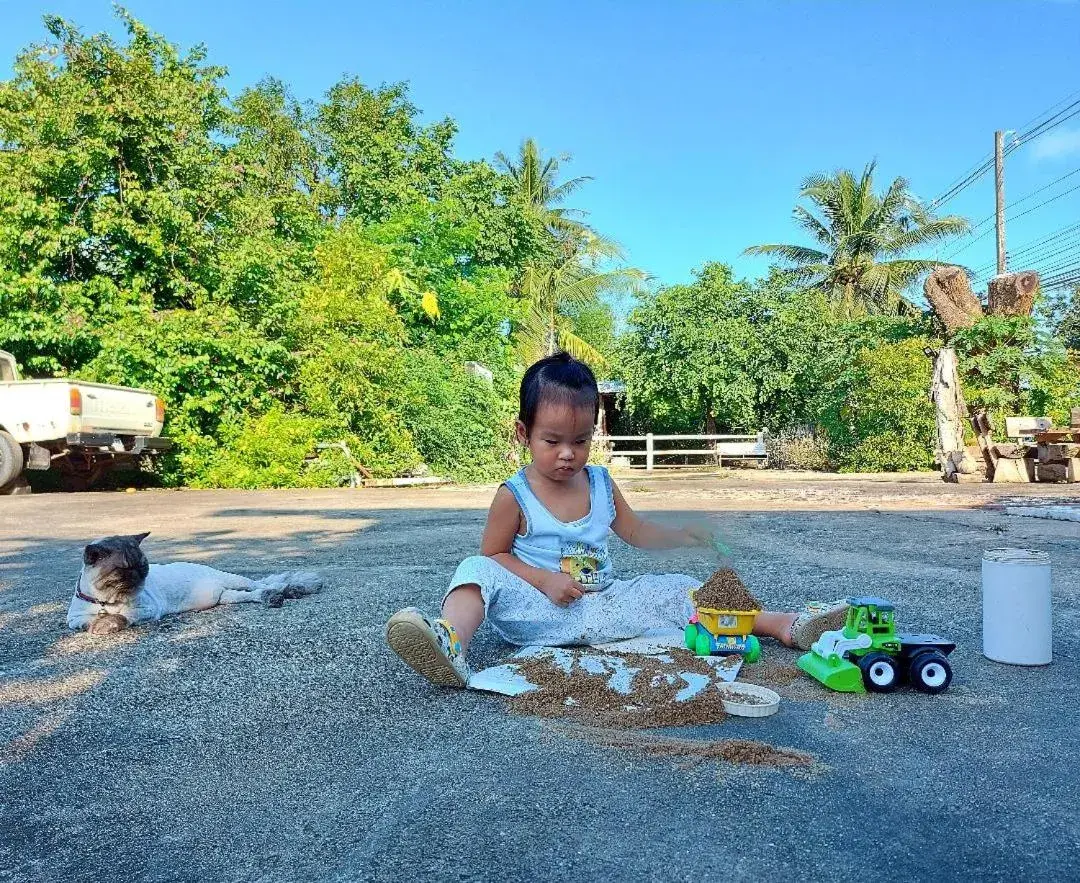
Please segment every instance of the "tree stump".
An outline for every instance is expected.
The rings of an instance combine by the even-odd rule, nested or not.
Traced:
[[[984,316],[982,303],[972,290],[966,271],[960,267],[949,266],[935,269],[926,280],[924,284],[925,297],[945,326],[949,334],[960,328],[968,327]]]
[[[967,409],[959,381],[955,351],[951,348],[942,348],[935,356],[931,395],[935,405],[938,441],[938,461],[941,466],[943,481],[957,482],[960,475],[974,475],[978,470],[977,463],[967,452],[964,440],[963,424]]]
[[[990,314],[998,316],[1027,316],[1031,314],[1036,296],[1039,289],[1039,275],[1032,270],[1018,273],[1004,274],[993,277],[988,283],[988,310]]]

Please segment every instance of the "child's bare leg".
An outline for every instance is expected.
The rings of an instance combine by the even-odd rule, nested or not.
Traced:
[[[846,602],[841,601],[826,605],[816,605],[797,613],[768,611],[757,614],[752,633],[758,636],[773,638],[786,646],[809,650],[813,642],[817,640],[823,632],[842,628],[846,617],[848,606]]]
[[[457,587],[447,596],[442,607],[442,615],[453,627],[460,642],[463,654],[467,648],[474,634],[484,620],[485,610],[480,587],[475,584],[466,584]]]
[[[765,611],[755,617],[753,629],[753,635],[772,638],[788,646],[792,646],[792,628],[798,616],[796,613],[776,612]]]

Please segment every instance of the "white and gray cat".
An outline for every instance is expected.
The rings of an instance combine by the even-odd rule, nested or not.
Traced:
[[[67,625],[73,629],[87,628],[91,634],[110,634],[135,623],[156,620],[171,614],[209,609],[220,604],[262,603],[272,607],[281,606],[285,600],[319,592],[323,582],[317,573],[299,572],[278,574],[255,580],[196,563],[150,564],[140,546],[149,533],[109,537],[94,541],[84,548],[83,566],[67,615]]]

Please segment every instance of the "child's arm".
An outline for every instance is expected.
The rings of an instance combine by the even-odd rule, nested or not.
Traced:
[[[616,484],[612,480],[612,489],[615,508],[615,518],[611,529],[622,539],[629,544],[639,548],[650,549],[667,549],[692,546],[710,546],[713,541],[713,535],[707,528],[695,526],[684,528],[668,528],[644,519],[634,512],[624,498]]]
[[[511,548],[520,523],[521,510],[512,492],[505,486],[500,486],[491,505],[481,543],[481,554],[490,557],[506,569],[520,577],[543,593],[555,604],[563,607],[583,596],[583,587],[566,573],[548,571],[525,563],[512,554]]]

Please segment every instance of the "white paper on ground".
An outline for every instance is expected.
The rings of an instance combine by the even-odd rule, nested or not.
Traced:
[[[579,647],[575,652],[569,649],[537,646],[522,648],[513,658],[522,659],[549,657],[556,666],[569,673],[575,665],[592,674],[609,674],[608,684],[611,689],[624,694],[629,694],[634,675],[640,670],[623,657]],[[660,662],[672,663],[671,677],[680,677],[687,685],[675,695],[678,702],[691,698],[711,683],[735,681],[742,664],[742,656],[702,657],[714,670],[713,678],[698,673],[678,671],[674,665],[672,657],[661,654],[655,654]],[[468,681],[468,688],[516,696],[537,688],[520,674],[518,663],[509,662],[474,673]],[[666,644],[663,649],[671,649],[672,644]]]
[[[1004,510],[1008,515],[1034,517],[1044,519],[1080,522],[1080,506],[1056,505],[1049,506],[1030,506],[1008,507]]]

